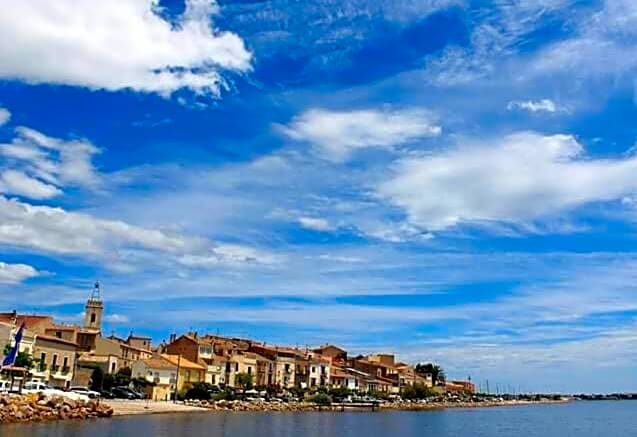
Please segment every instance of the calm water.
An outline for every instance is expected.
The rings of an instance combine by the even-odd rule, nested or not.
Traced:
[[[540,405],[536,406],[427,412],[341,413],[199,413],[183,415],[161,415],[128,417],[86,422],[63,422],[33,425],[10,425],[0,426],[0,436],[23,437],[41,436],[54,437],[88,436],[92,437],[121,436],[131,435],[136,437],[155,436],[161,437],[186,436],[217,436],[240,437],[248,436],[271,437],[325,436],[380,437],[418,436],[451,437],[507,437],[511,436],[538,437],[637,437],[637,401],[609,401],[604,402],[581,402],[559,405]]]

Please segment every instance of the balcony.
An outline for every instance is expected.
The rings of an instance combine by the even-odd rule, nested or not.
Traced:
[[[60,369],[60,366],[56,364],[52,364],[50,367],[50,371],[53,373],[57,373]]]

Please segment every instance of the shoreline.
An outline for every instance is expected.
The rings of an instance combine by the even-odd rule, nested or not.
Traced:
[[[320,405],[302,402],[282,403],[235,401],[224,401],[212,402],[200,401],[185,403],[176,403],[161,401],[109,401],[103,402],[113,408],[113,417],[150,414],[167,414],[233,412],[291,413],[322,412],[373,412],[410,411],[433,411],[449,409],[456,409],[510,407],[536,405],[561,404],[568,403],[570,399],[562,400],[518,401],[468,402],[403,403],[389,403],[365,406],[344,404]]]

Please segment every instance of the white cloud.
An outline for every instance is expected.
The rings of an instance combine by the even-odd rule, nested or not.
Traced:
[[[409,223],[426,229],[439,230],[462,223],[498,221],[516,223],[537,219],[571,209],[590,202],[617,200],[637,189],[637,158],[584,160],[582,146],[571,135],[557,135],[545,136],[532,132],[521,132],[488,143],[467,144],[456,149],[435,154],[403,159],[395,167],[395,176],[378,187],[378,195],[407,211]]]
[[[370,148],[382,148],[389,149],[423,137],[432,137],[440,135],[441,127],[436,124],[431,114],[425,111],[416,109],[394,110],[372,110],[330,111],[322,109],[312,109],[293,119],[289,125],[283,128],[283,132],[291,138],[296,140],[309,142],[318,148],[320,154],[327,159],[338,162],[346,161],[357,149]]]
[[[324,232],[334,230],[328,220],[322,218],[306,217],[300,217],[298,220],[301,226],[307,229]]]
[[[129,323],[129,319],[128,316],[120,314],[108,314],[105,318],[105,322],[112,324],[122,324]]]
[[[21,171],[11,170],[6,170],[0,174],[0,192],[15,194],[35,199],[46,199],[60,195],[63,192],[53,185],[47,184],[28,176]]]
[[[218,244],[207,253],[194,255],[190,253],[179,258],[178,262],[182,265],[189,267],[200,268],[213,268],[223,264],[243,264],[250,263],[269,264],[277,262],[277,256],[259,250],[255,248],[236,244]]]
[[[251,54],[247,51],[241,38],[231,32],[219,32],[211,26],[210,17],[218,11],[214,0],[186,0],[186,11],[177,23],[171,23],[157,15],[158,2],[154,0],[121,0],[102,2],[87,0],[59,0],[55,2],[44,2],[37,0],[24,0],[5,4],[0,19],[0,78],[17,79],[32,83],[64,84],[112,91],[126,89],[167,95],[181,88],[187,88],[195,92],[217,95],[224,82],[219,70],[243,72],[250,68]]]
[[[581,79],[589,77],[608,77],[614,81],[628,72],[633,76],[637,67],[637,47],[634,42],[637,35],[637,4],[632,0],[607,0],[602,3],[602,7],[591,14],[586,14],[584,18],[577,23],[575,35],[571,38],[559,41],[540,51],[534,59],[532,64],[523,75],[556,75],[565,74],[570,82],[575,84],[579,83]]]
[[[507,106],[507,110],[521,110],[530,112],[535,113],[542,112],[555,113],[559,111],[565,110],[562,108],[553,101],[549,99],[543,99],[536,101],[531,100],[525,101],[517,100],[509,102]]]
[[[169,235],[162,231],[142,228],[120,221],[99,219],[89,215],[46,206],[36,206],[0,196],[0,244],[31,248],[39,251],[69,254],[103,256],[112,255],[118,249],[132,247],[178,254],[197,249],[205,244],[203,240],[177,235]]]
[[[66,186],[97,187],[100,183],[100,177],[92,162],[92,157],[101,151],[87,140],[65,140],[49,137],[35,130],[24,127],[17,127],[15,136],[10,143],[0,144],[0,192],[19,195],[39,199],[44,199],[54,197],[62,194],[61,188]]]
[[[9,284],[18,283],[30,278],[39,276],[40,274],[36,269],[31,266],[24,264],[9,264],[4,262],[0,262],[0,283],[7,283]]]
[[[5,124],[10,120],[11,116],[11,114],[7,109],[0,107],[0,126],[4,125]]]

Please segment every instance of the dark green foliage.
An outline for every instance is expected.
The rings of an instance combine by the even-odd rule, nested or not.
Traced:
[[[131,376],[132,372],[130,368],[126,367],[119,369],[117,373],[114,376],[114,386],[127,386],[130,384],[131,380]]]
[[[432,381],[435,386],[438,383],[445,383],[445,375],[444,371],[442,367],[433,363],[420,363],[416,365],[415,370],[417,374],[423,375],[432,374]]]
[[[214,390],[212,384],[202,382],[195,383],[186,391],[185,396],[186,399],[209,400],[212,396]]]
[[[351,390],[345,387],[335,387],[337,388],[332,388],[329,390],[329,394],[333,399],[337,401],[341,401],[346,398],[352,394]]]
[[[213,398],[215,401],[222,400],[226,400],[230,401],[232,400],[236,400],[236,395],[231,389],[227,388],[222,391],[216,394]]]
[[[92,373],[90,381],[90,389],[96,391],[100,391],[104,389],[104,373],[101,367],[95,367]]]
[[[332,400],[330,396],[325,393],[317,393],[317,394],[309,398],[310,401],[319,405],[326,406],[331,405]]]
[[[247,389],[251,389],[253,385],[253,377],[251,374],[245,373],[238,373],[235,377],[235,382],[245,390]]]
[[[401,395],[403,399],[411,399],[409,400],[418,399],[424,399],[435,396],[437,394],[432,389],[422,384],[416,384],[414,385],[408,385],[403,388]]]

